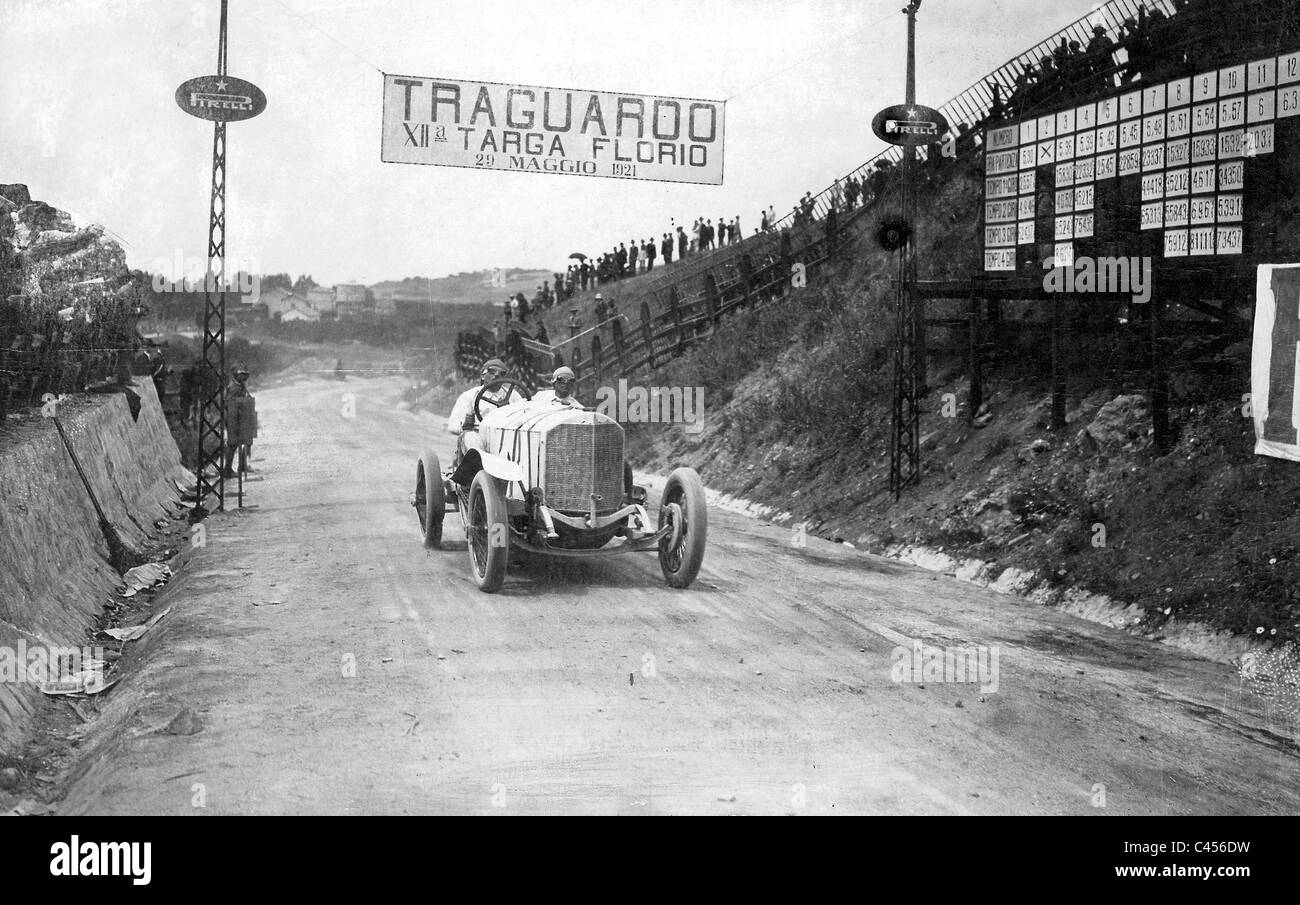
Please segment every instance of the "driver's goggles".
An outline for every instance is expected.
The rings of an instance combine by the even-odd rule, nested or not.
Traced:
[[[490,369],[485,369],[480,373],[485,377],[498,378],[503,377],[509,372],[498,368],[492,368]]]

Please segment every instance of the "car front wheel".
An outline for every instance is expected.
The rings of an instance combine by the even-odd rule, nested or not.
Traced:
[[[504,581],[509,549],[509,527],[503,483],[481,469],[475,476],[469,490],[467,531],[469,552],[473,574],[480,590],[490,594],[498,590]]]
[[[707,534],[707,509],[703,482],[694,469],[683,467],[674,470],[669,476],[663,492],[659,513],[659,528],[670,525],[672,530],[659,541],[659,561],[666,581],[670,587],[684,588],[690,585],[697,576],[703,560]]]

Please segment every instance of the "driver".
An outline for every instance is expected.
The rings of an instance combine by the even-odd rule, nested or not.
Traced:
[[[573,370],[566,366],[560,366],[554,372],[550,382],[555,389],[542,390],[533,397],[533,404],[551,407],[562,406],[583,409],[583,404],[572,395],[576,381],[576,376]]]
[[[492,381],[505,378],[508,374],[508,369],[500,359],[493,358],[484,362],[480,374],[480,384],[465,391],[459,396],[449,416],[447,428],[449,432],[462,438],[462,443],[467,442],[467,438],[463,434],[476,431],[479,421],[474,412],[474,401],[482,386]],[[502,387],[484,394],[484,403],[501,405],[524,401],[524,397],[512,386],[509,391],[510,398],[504,401]]]

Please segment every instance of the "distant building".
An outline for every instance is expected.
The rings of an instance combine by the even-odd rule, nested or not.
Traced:
[[[304,305],[303,307],[294,307],[287,310],[282,314],[280,319],[283,323],[296,322],[300,322],[315,323],[321,320],[321,313],[311,308]]]
[[[279,286],[261,291],[260,303],[265,305],[268,317],[275,319],[291,307],[290,300],[295,298],[300,302],[305,301],[290,290]]]
[[[358,284],[339,284],[334,289],[335,308],[337,316],[340,320],[347,318],[359,319],[374,310],[374,299],[365,286]]]
[[[337,313],[335,290],[319,287],[306,289],[305,295],[308,305],[314,310],[323,315]]]

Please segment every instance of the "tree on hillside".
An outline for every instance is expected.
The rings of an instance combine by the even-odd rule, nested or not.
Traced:
[[[319,286],[310,275],[304,274],[299,276],[297,280],[293,283],[292,288],[294,292],[304,292],[309,289]]]
[[[287,273],[279,273],[262,276],[261,285],[264,289],[282,288],[288,290],[293,290],[293,281],[291,276]]]

